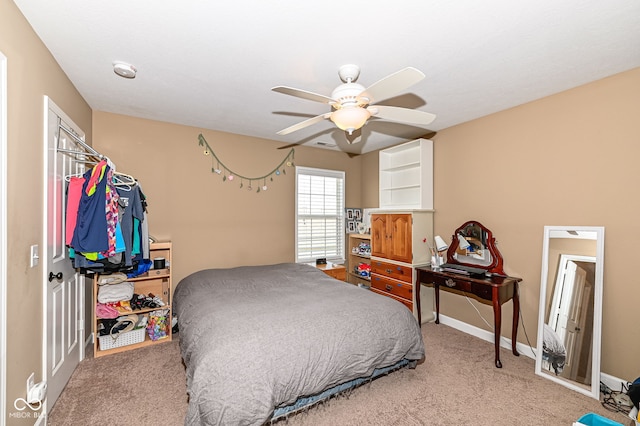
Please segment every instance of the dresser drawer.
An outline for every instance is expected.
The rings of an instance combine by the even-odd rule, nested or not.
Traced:
[[[371,274],[371,286],[380,291],[386,293],[412,301],[413,297],[413,285],[401,281],[395,280],[376,274]]]
[[[409,283],[412,283],[412,268],[410,267],[399,265],[381,261],[375,260],[371,260],[371,272],[376,274],[383,275],[399,280]]]
[[[457,290],[476,295],[482,299],[492,301],[492,286],[480,284],[468,281],[463,278],[458,279],[450,277],[437,275],[433,277],[433,282],[439,284],[441,289],[446,289],[448,288]]]
[[[403,304],[404,305],[413,313],[413,302],[403,298],[397,297],[389,293],[378,290],[373,287],[369,289],[375,293],[388,297],[397,301]]]

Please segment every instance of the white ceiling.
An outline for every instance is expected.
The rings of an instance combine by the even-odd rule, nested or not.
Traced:
[[[391,3],[373,0],[327,0],[317,3],[297,0],[174,1],[160,0],[121,0],[99,1],[75,0],[13,0],[90,106],[97,110],[280,141],[314,146],[317,141],[334,143],[347,152],[368,152],[442,129],[640,66],[640,1],[636,0],[484,0],[397,0]],[[273,86],[285,85],[329,96],[339,83],[338,67],[351,63],[361,66],[359,83],[366,87],[401,68],[412,66],[426,73],[426,78],[401,95],[380,104],[408,107],[437,114],[436,120],[426,129],[372,119],[363,129],[363,142],[347,146],[344,134],[328,120],[285,136],[276,136],[277,131],[316,115],[329,112],[330,106],[270,91]],[[134,65],[139,72],[135,79],[122,79],[113,72],[112,62],[123,61]]]

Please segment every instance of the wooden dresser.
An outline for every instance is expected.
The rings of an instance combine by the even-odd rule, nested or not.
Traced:
[[[413,312],[413,297],[412,268],[404,265],[395,264],[373,259],[371,263],[371,290],[377,293],[386,295],[402,303],[406,306]]]
[[[428,264],[430,260],[428,248],[422,240],[433,234],[432,210],[394,211],[387,211],[379,210],[371,215],[371,291],[390,297],[402,303],[413,312],[416,317],[426,321],[433,320],[433,292],[428,289],[423,296],[422,305],[417,305],[415,291],[422,291],[421,286],[416,286],[416,268]],[[418,313],[417,309],[425,307],[425,312]]]

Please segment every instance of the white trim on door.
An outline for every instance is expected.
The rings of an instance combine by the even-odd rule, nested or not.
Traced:
[[[6,336],[7,276],[7,172],[7,60],[6,56],[0,51],[0,425],[4,425],[6,416]]]

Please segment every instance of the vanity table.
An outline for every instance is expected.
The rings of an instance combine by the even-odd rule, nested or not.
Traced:
[[[447,263],[439,267],[424,267],[416,269],[416,288],[423,284],[433,286],[435,290],[436,312],[435,322],[439,325],[440,289],[460,295],[471,296],[483,303],[492,304],[494,315],[495,364],[498,369],[502,367],[500,359],[500,342],[502,318],[502,305],[509,300],[513,300],[512,351],[514,355],[519,356],[516,346],[519,317],[519,308],[518,285],[522,278],[506,276],[502,268],[503,259],[495,244],[491,231],[475,221],[465,223],[455,231],[450,245],[447,252]],[[416,294],[417,311],[420,315],[419,290]],[[467,267],[473,268],[477,273],[470,274],[463,269]]]

